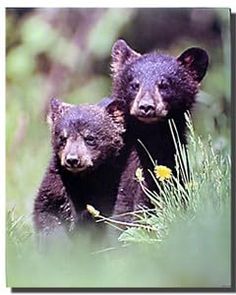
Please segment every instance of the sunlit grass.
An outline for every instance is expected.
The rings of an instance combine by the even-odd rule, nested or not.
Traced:
[[[167,236],[172,224],[184,221],[188,224],[194,222],[204,211],[215,212],[216,215],[224,214],[228,208],[230,201],[230,171],[231,167],[230,158],[215,152],[209,135],[208,142],[204,143],[200,137],[195,135],[192,122],[188,114],[186,115],[189,137],[189,144],[187,149],[181,145],[174,122],[170,121],[170,126],[174,141],[176,150],[176,167],[177,173],[176,177],[168,167],[155,165],[157,159],[153,159],[149,153],[150,160],[153,164],[153,170],[149,171],[156,185],[157,190],[151,191],[145,186],[142,169],[138,168],[135,175],[138,182],[144,192],[154,205],[154,209],[150,210],[140,207],[139,212],[130,212],[136,219],[135,226],[126,224],[127,229],[122,233],[119,239],[124,242],[136,242],[141,241],[152,242],[162,241]],[[140,223],[140,227],[136,226]],[[148,153],[144,146],[145,151]]]

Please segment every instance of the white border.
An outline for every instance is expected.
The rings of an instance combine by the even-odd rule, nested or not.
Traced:
[[[207,4],[205,0],[192,1],[186,0],[180,0],[176,1],[172,0],[165,0],[164,2],[159,0],[120,0],[116,2],[111,1],[107,0],[89,0],[85,1],[73,0],[63,1],[49,0],[51,1],[45,0],[38,1],[26,0],[11,0],[9,1],[5,0],[1,0],[1,6],[8,7],[200,7],[207,8],[207,7],[211,8],[215,7],[224,8],[232,8],[232,12],[236,12],[236,5],[235,0],[224,0],[226,1],[218,0],[211,0],[207,2]]]
[[[5,150],[5,10],[1,8],[0,11],[0,65],[2,68],[0,71],[0,83],[1,81],[0,88],[0,170],[1,168],[0,177],[0,219],[0,236],[1,240],[0,247],[0,285],[1,289],[0,294],[9,294],[11,290],[4,288],[2,291],[2,286],[6,286],[5,255],[5,207],[6,209],[5,202],[5,191],[6,193],[5,186]]]

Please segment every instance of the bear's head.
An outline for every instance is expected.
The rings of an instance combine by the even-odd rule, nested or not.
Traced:
[[[71,172],[76,173],[87,170],[94,169],[110,157],[118,155],[119,152],[123,146],[123,138],[122,136],[125,131],[124,124],[124,120],[122,106],[121,102],[115,101],[105,107],[102,107],[98,105],[73,105],[67,104],[53,97],[50,102],[50,108],[49,119],[51,128],[52,146],[54,152],[59,159],[62,167]]]
[[[190,48],[186,50],[177,58],[168,55],[156,53],[156,52],[142,55],[136,52],[132,49],[123,40],[119,40],[113,45],[112,52],[112,62],[111,67],[113,75],[113,98],[118,99],[125,100],[130,115],[145,123],[153,123],[166,118],[172,118],[175,114],[184,112],[190,110],[195,100],[195,96],[198,91],[200,83],[206,73],[208,65],[208,56],[205,50],[195,47]]]

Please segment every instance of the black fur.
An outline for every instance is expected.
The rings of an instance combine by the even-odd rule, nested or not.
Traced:
[[[207,54],[203,49],[197,48],[192,48],[188,49],[177,58],[167,55],[161,54],[156,52],[142,55],[133,50],[122,40],[118,40],[114,45],[112,51],[113,90],[112,95],[113,99],[118,101],[121,100],[125,102],[126,106],[126,118],[127,130],[125,140],[125,151],[123,155],[126,160],[119,187],[117,199],[113,215],[129,212],[138,209],[140,205],[151,206],[150,202],[141,189],[135,178],[135,172],[138,167],[143,168],[145,179],[145,185],[152,190],[156,188],[147,169],[153,170],[153,166],[148,156],[137,140],[140,139],[158,165],[164,165],[172,169],[175,174],[175,149],[169,126],[168,119],[173,119],[176,125],[179,135],[181,143],[186,145],[186,124],[184,114],[186,111],[190,111],[195,101],[195,97],[199,88],[199,83],[204,76],[206,72],[208,64],[208,58]],[[119,219],[126,220],[131,219],[127,216]]]
[[[93,105],[81,106],[74,106],[62,103],[56,99],[52,99],[50,115],[52,146],[52,157],[48,168],[39,189],[34,205],[34,221],[35,227],[38,232],[51,233],[59,228],[63,228],[67,232],[72,231],[77,225],[88,224],[92,219],[91,215],[86,209],[87,204],[92,205],[104,215],[111,215],[114,205],[119,181],[118,174],[114,172],[120,167],[115,165],[115,160],[123,146],[124,120],[122,111],[120,107],[120,103],[114,102],[105,107]],[[74,163],[67,160],[72,158],[77,159]]]

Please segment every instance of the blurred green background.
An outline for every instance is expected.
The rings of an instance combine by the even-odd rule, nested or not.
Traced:
[[[195,130],[204,138],[211,134],[215,150],[226,155],[230,153],[230,13],[228,9],[160,9],[150,8],[142,9],[130,8],[120,9],[108,8],[94,9],[34,8],[7,8],[6,13],[6,139],[7,210],[14,208],[15,216],[25,216],[30,227],[33,201],[50,156],[50,134],[45,120],[48,109],[49,99],[54,96],[75,104],[84,103],[94,103],[111,94],[110,60],[111,48],[114,42],[119,38],[125,39],[130,46],[141,53],[159,50],[177,56],[188,47],[197,46],[205,48],[209,52],[210,63],[207,75],[203,80],[195,108],[193,117]]]

